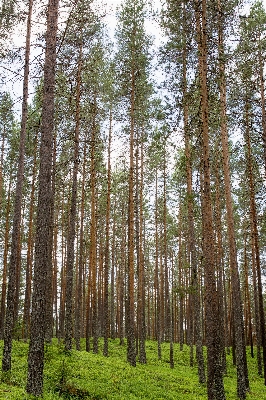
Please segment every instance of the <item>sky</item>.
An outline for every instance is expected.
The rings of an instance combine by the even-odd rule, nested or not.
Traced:
[[[117,8],[122,2],[122,0],[114,0],[110,1],[106,0],[95,0],[96,7],[106,10],[106,17],[104,18],[105,22],[109,28],[110,34],[112,38],[116,27],[116,14]],[[159,25],[154,21],[147,21],[146,25],[146,29],[147,33],[153,36],[154,46],[160,46],[162,36]],[[6,90],[13,92],[16,97],[20,97],[22,94],[22,73],[21,76],[21,80],[14,80],[17,82],[15,84],[11,82],[6,81]],[[19,47],[23,46],[25,41],[25,32],[22,31],[26,28],[22,27],[20,32],[16,32],[14,39],[15,45]],[[160,8],[161,4],[164,0],[150,0],[154,11]],[[41,50],[40,48],[32,50],[32,58],[34,58],[37,52]],[[37,31],[38,29],[38,22],[40,23],[39,28],[45,24],[45,21],[37,21]],[[248,5],[243,12],[244,13],[248,13]],[[266,0],[263,0],[264,6],[266,10]],[[64,17],[64,13],[62,12],[62,16]],[[19,99],[18,102],[19,105]]]

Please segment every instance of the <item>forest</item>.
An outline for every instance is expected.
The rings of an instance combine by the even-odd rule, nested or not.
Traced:
[[[162,1],[122,0],[117,7],[91,0],[1,0],[0,5],[0,344],[2,351],[2,367],[0,379],[0,398],[11,399],[39,398],[50,399],[206,399],[210,400],[241,399],[266,399],[266,342],[265,319],[266,295],[266,122],[265,93],[266,13],[263,1],[221,0],[166,0]]]

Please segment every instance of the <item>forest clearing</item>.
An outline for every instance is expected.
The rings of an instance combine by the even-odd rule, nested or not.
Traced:
[[[0,338],[3,342],[1,388],[4,398],[30,396],[34,398],[149,399],[266,399],[266,328],[265,324],[266,278],[266,108],[265,98],[266,20],[265,2],[232,0],[115,0],[117,6],[97,0],[1,0],[0,6]]]

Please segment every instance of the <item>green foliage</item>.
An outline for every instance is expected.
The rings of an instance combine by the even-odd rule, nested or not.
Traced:
[[[158,362],[157,355],[157,343],[153,341],[148,341],[146,346],[148,363],[144,365],[138,364],[136,368],[132,368],[126,361],[126,346],[119,345],[119,340],[109,340],[109,357],[85,352],[85,341],[81,343],[83,350],[79,352],[74,350],[66,356],[62,344],[58,344],[54,341],[52,345],[47,344],[45,350],[44,391],[43,400],[68,399],[92,399],[125,400],[130,399],[165,400],[186,400],[207,399],[205,386],[198,383],[197,367],[189,367],[189,347],[185,345],[183,351],[179,352],[179,344],[174,346],[175,369],[171,370],[169,363],[169,343],[162,343],[162,359]],[[28,345],[23,342],[15,341],[13,347],[13,357],[12,372],[7,375],[2,373],[0,387],[0,399],[29,400],[33,398],[25,393],[27,366],[27,355]],[[248,400],[256,399],[261,400],[266,399],[262,380],[257,376],[255,359],[251,359],[248,354],[251,388],[251,393],[247,395]],[[226,399],[231,400],[236,399],[235,377],[236,373],[232,363],[232,358],[228,355],[228,372],[225,378]],[[103,345],[102,340],[99,347]]]

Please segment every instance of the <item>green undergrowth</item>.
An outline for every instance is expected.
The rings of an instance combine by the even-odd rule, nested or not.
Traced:
[[[102,354],[102,340],[99,346],[99,354],[87,353],[85,349],[85,341],[82,342],[82,352],[74,350],[66,355],[63,345],[54,341],[52,345],[46,345],[45,352],[44,391],[43,400],[67,399],[72,400],[86,399],[97,400],[103,399],[114,400],[136,400],[140,399],[159,400],[186,400],[207,399],[206,392],[206,386],[198,384],[197,367],[189,367],[189,349],[186,345],[181,353],[178,343],[174,348],[175,368],[170,370],[169,357],[169,343],[162,344],[162,360],[158,361],[157,356],[157,343],[148,340],[146,344],[147,356],[147,365],[138,364],[135,368],[130,366],[126,361],[126,345],[120,346],[118,340],[109,340],[109,355],[106,359]],[[25,393],[27,370],[27,357],[28,345],[22,342],[14,341],[12,359],[12,373],[2,373],[0,387],[0,399],[8,399],[12,400],[21,399],[34,399]],[[248,400],[256,399],[261,400],[266,399],[266,391],[262,379],[258,377],[256,370],[256,360],[250,358],[248,353],[249,372],[251,391],[247,396]],[[231,355],[227,356],[228,372],[224,380],[227,400],[236,400],[236,374],[232,362]]]

